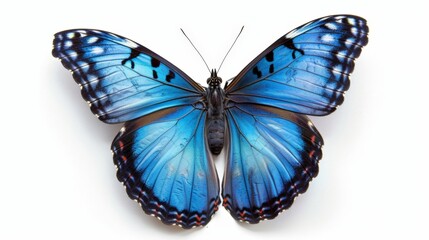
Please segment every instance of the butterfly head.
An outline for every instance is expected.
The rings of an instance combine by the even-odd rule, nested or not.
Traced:
[[[216,69],[212,69],[211,71],[211,75],[207,80],[207,84],[210,86],[218,86],[222,83],[222,79],[221,78],[217,76],[217,72]]]

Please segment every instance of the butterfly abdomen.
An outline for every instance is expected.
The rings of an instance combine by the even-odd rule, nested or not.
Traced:
[[[223,90],[220,86],[221,81],[222,82],[221,78],[217,77],[216,70],[212,70],[211,76],[207,81],[209,85],[207,89],[207,97],[206,95],[207,103],[207,130],[206,134],[207,134],[208,143],[211,153],[217,155],[221,152],[224,144],[225,123],[224,110],[224,99],[225,94]]]
[[[221,151],[223,147],[224,143],[224,134],[225,128],[224,117],[222,116],[217,116],[208,119],[207,134],[208,143],[210,150],[213,154],[218,155]]]

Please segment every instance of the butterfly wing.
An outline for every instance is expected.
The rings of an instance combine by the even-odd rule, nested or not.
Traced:
[[[243,69],[225,90],[228,97],[232,101],[238,103],[251,103],[271,106],[299,113],[314,115],[326,115],[334,111],[343,101],[343,94],[349,87],[350,83],[349,76],[352,72],[354,67],[354,60],[360,55],[362,47],[368,43],[368,29],[365,19],[356,16],[346,15],[337,15],[318,19],[303,25],[285,35],[275,42]]]
[[[195,103],[201,99],[204,89],[184,73],[172,64],[150,50],[130,40],[115,34],[103,31],[84,29],[61,31],[55,35],[52,54],[61,60],[65,68],[71,71],[76,82],[80,85],[82,96],[89,104],[92,111],[99,119],[107,123],[117,123],[131,120],[165,108]]]
[[[216,210],[219,202],[219,185],[216,171],[204,137],[206,112],[189,105],[170,108],[127,123],[112,143],[112,148],[114,161],[118,169],[117,177],[124,185],[130,198],[138,201],[146,213],[157,217],[167,224],[176,224],[185,228],[204,225],[208,223]]]
[[[318,162],[322,156],[323,139],[308,118],[300,114],[323,115],[331,113],[342,103],[344,92],[349,88],[349,75],[353,71],[354,59],[358,57],[363,46],[367,44],[368,27],[365,20],[356,16],[342,15],[324,17],[305,24],[282,37],[251,62],[225,89],[227,100],[226,116],[228,122],[229,142],[226,171],[224,175],[222,195],[224,205],[235,219],[255,223],[265,219],[271,219],[290,206],[297,195],[306,191],[309,183],[318,173]]]
[[[213,162],[208,153],[206,141],[204,137],[206,114],[199,102],[204,94],[204,89],[176,67],[148,49],[132,41],[112,33],[96,30],[79,29],[62,32],[55,34],[53,55],[59,58],[65,67],[72,71],[74,79],[81,87],[83,97],[89,104],[93,113],[101,120],[107,123],[115,123],[127,121],[120,132],[112,143],[113,158],[118,170],[117,177],[124,185],[130,198],[138,201],[146,213],[157,217],[167,224],[176,224],[186,228],[207,224],[217,208],[219,200],[219,182]]]
[[[306,116],[266,106],[249,104],[238,104],[229,108],[226,112],[229,130],[229,147],[227,151],[227,163],[224,175],[222,196],[224,205],[235,219],[252,223],[256,223],[264,219],[271,219],[277,216],[279,212],[289,207],[297,195],[306,191],[310,180],[318,174],[318,162],[322,156],[321,148],[323,144],[322,138],[311,122]]]

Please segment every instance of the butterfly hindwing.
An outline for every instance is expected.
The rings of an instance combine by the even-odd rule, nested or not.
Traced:
[[[216,210],[219,202],[219,186],[217,174],[204,138],[206,112],[191,106],[183,106],[167,109],[127,123],[112,143],[112,148],[114,161],[118,169],[117,177],[124,185],[130,198],[138,201],[146,213],[157,217],[167,224],[176,224],[188,228],[207,224]]]
[[[103,31],[84,29],[62,31],[55,35],[54,42],[53,55],[61,60],[65,68],[71,71],[76,82],[80,85],[83,98],[88,102],[93,113],[101,120],[108,123],[114,123],[127,121],[170,107],[194,103],[202,97],[203,88],[196,83],[174,65],[148,49],[130,40],[115,34]]]
[[[338,15],[321,18],[308,23],[290,32],[271,45],[245,68],[237,76],[225,90],[229,99],[237,103],[249,103],[267,105],[299,113],[313,115],[325,115],[334,111],[343,101],[343,95],[350,85],[349,75],[353,71],[354,61],[360,55],[362,47],[367,44],[368,28],[364,19],[356,16],[346,15]]]
[[[283,210],[288,208],[298,194],[306,191],[309,183],[318,173],[318,163],[322,155],[321,148],[323,144],[322,138],[311,122],[306,116],[266,106],[247,104],[238,104],[230,107],[226,112],[229,130],[229,147],[226,154],[227,160],[222,189],[223,204],[235,219],[252,223],[257,223],[261,220],[274,218]]]

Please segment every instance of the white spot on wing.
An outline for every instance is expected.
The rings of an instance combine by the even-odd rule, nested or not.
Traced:
[[[325,42],[330,42],[334,41],[334,37],[330,34],[326,34],[322,36],[321,40]]]
[[[292,30],[291,32],[286,35],[285,36],[286,39],[289,39],[295,37],[297,31],[296,30]]]
[[[91,44],[97,41],[98,39],[98,37],[93,37],[95,36],[91,37],[87,40],[88,45],[89,44]]]
[[[350,28],[352,29],[350,30],[353,35],[356,36],[358,35],[359,31],[356,27],[352,27],[354,28]]]
[[[337,55],[347,56],[348,52],[347,54],[347,50],[342,50],[344,51],[339,51]]]
[[[71,33],[67,33],[66,36],[67,38],[71,39],[75,36],[75,32],[69,32]]]
[[[337,72],[343,72],[343,67],[341,65],[337,65],[333,67],[333,70]]]
[[[349,24],[353,26],[357,25],[356,24],[356,19],[352,18],[349,18],[347,19]]]
[[[68,40],[64,42],[64,46],[67,47],[67,48],[72,46],[73,45],[72,41]]]
[[[334,23],[330,22],[324,25],[326,26],[326,27],[331,30],[337,30],[337,25]]]
[[[91,53],[96,54],[100,54],[104,52],[104,49],[101,47],[97,47],[99,46],[95,47],[91,50]]]
[[[127,45],[132,48],[138,48],[138,44],[136,44],[136,43],[131,41],[127,39],[126,42]]]
[[[351,38],[348,38],[345,42],[345,43],[348,48],[352,47],[355,43],[356,42],[355,39]]]
[[[67,53],[68,57],[72,60],[75,60],[76,59],[78,54],[77,53],[77,52],[73,50],[71,50],[67,51]]]
[[[339,60],[343,62],[345,60],[345,56],[340,54],[336,54],[336,56],[338,59]]]

